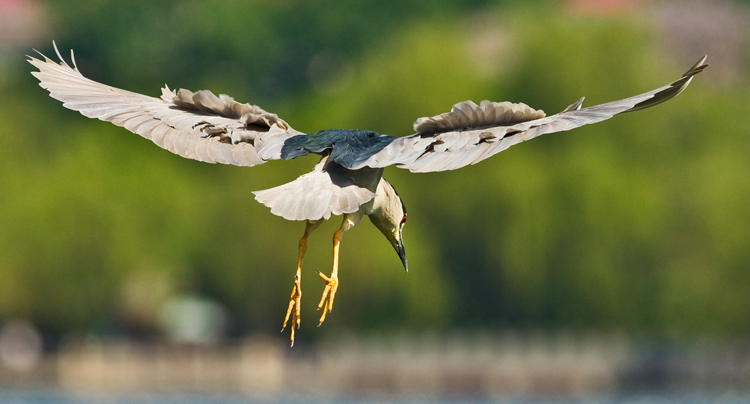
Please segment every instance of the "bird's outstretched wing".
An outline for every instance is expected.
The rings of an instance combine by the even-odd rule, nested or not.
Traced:
[[[457,169],[484,160],[518,143],[534,138],[543,134],[568,130],[585,125],[602,121],[620,113],[647,108],[665,101],[675,96],[685,89],[694,76],[707,67],[705,55],[679,79],[667,85],[646,93],[625,99],[581,109],[583,97],[558,114],[546,117],[542,111],[535,110],[524,104],[498,103],[483,101],[478,105],[469,100],[456,104],[450,112],[428,118],[419,118],[414,125],[416,134],[395,139],[375,155],[349,168],[397,166],[415,172],[431,172]]]
[[[31,73],[40,80],[40,86],[49,91],[52,97],[63,102],[64,107],[81,112],[85,116],[111,122],[149,139],[159,146],[183,157],[211,163],[231,164],[241,166],[254,166],[269,160],[280,158],[280,151],[285,140],[292,136],[301,134],[277,116],[253,105],[240,103],[225,95],[217,96],[207,90],[192,92],[184,89],[174,91],[165,86],[160,99],[112,87],[86,78],[78,70],[71,51],[72,67],[63,59],[55,45],[55,51],[61,62],[56,62],[39,53],[45,60],[29,57],[28,61],[40,70]]]

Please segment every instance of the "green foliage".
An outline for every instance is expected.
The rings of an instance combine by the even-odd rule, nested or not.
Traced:
[[[366,220],[343,238],[340,292],[326,326],[311,333],[321,283],[313,269],[329,272],[331,235],[339,220],[324,224],[311,238],[303,278],[304,338],[319,337],[345,328],[516,327],[607,328],[662,335],[743,335],[750,325],[748,225],[750,192],[747,126],[750,83],[744,78],[731,88],[716,86],[709,67],[684,94],[666,104],[567,133],[552,135],[515,147],[486,162],[454,172],[415,175],[393,168],[385,171],[411,212],[405,233],[410,272],[405,275],[393,250]],[[585,94],[587,106],[647,91],[677,78],[692,60],[678,62],[665,53],[654,33],[635,16],[597,18],[570,14],[546,3],[489,7],[478,1],[334,2],[225,2],[220,5],[196,1],[132,2],[86,1],[49,3],[52,30],[62,48],[74,47],[83,74],[113,85],[154,95],[165,80],[174,87],[209,88],[277,112],[298,130],[310,132],[325,128],[369,129],[397,136],[409,134],[414,118],[446,112],[452,104],[465,99],[518,100],[553,114]],[[196,288],[229,306],[238,332],[277,330],[291,289],[300,225],[274,216],[254,200],[251,191],[276,186],[310,169],[314,157],[244,169],[203,164],[174,156],[122,129],[68,112],[36,86],[19,57],[3,92],[15,98],[0,111],[0,256],[0,318],[27,317],[51,331],[87,330],[103,318],[115,318],[127,325],[152,327],[154,312],[168,294]]]

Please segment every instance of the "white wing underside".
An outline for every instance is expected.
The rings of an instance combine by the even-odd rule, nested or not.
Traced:
[[[456,104],[450,112],[430,118],[421,118],[414,123],[416,134],[397,139],[379,152],[351,169],[366,167],[382,167],[393,165],[415,172],[428,172],[452,170],[482,161],[518,143],[532,139],[543,134],[570,130],[581,126],[606,120],[617,114],[647,108],[665,101],[675,96],[685,89],[695,75],[706,67],[705,56],[678,80],[649,92],[625,99],[581,109],[582,98],[556,115],[544,117],[544,113],[533,109],[524,104],[498,103],[484,101],[478,105],[469,100]]]
[[[252,166],[280,157],[280,150],[285,139],[301,133],[294,130],[284,121],[256,106],[238,103],[226,95],[216,96],[208,91],[191,92],[186,90],[174,91],[165,86],[160,99],[112,87],[86,78],[78,71],[73,58],[73,66],[68,65],[54,47],[61,62],[56,62],[42,55],[44,60],[29,57],[29,62],[40,70],[31,73],[40,80],[40,86],[48,90],[53,98],[60,100],[66,108],[78,111],[85,116],[111,122],[152,141],[159,146],[180,156],[205,162]]]

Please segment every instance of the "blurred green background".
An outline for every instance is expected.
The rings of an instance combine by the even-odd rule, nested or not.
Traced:
[[[232,335],[279,332],[291,289],[302,222],[286,222],[255,201],[251,192],[292,180],[315,165],[315,157],[245,169],[184,160],[125,130],[67,110],[38,86],[23,58],[33,47],[51,56],[53,38],[66,57],[73,47],[80,71],[97,81],[158,97],[165,82],[172,88],[211,89],[277,113],[299,131],[312,132],[326,128],[364,128],[396,136],[409,135],[415,118],[436,115],[465,99],[523,102],[554,114],[584,95],[588,106],[652,90],[677,78],[705,53],[711,66],[681,96],[657,107],[519,145],[481,164],[446,173],[416,174],[390,167],[385,173],[410,209],[405,235],[410,271],[406,275],[391,247],[367,220],[344,236],[342,246],[340,284],[335,309],[323,328],[317,328],[316,304],[323,286],[313,270],[331,271],[331,235],[340,222],[332,219],[313,234],[304,267],[301,339],[311,341],[349,329],[360,332],[465,329],[609,330],[663,338],[744,338],[750,330],[750,135],[750,39],[748,2],[549,1],[421,0],[387,1],[134,1],[94,0],[22,2],[0,1],[3,12],[31,3],[34,15],[28,37],[9,41],[0,50],[0,320],[27,318],[49,336],[90,333],[156,336],[158,310],[170,296],[189,292],[214,299],[229,308]]]

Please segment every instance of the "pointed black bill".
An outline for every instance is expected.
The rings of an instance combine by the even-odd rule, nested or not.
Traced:
[[[402,239],[399,239],[396,248],[396,250],[399,256],[406,271],[407,272],[408,272],[408,268],[405,250]]]

